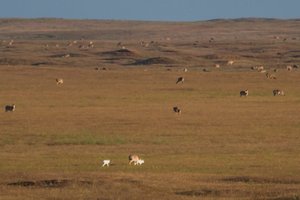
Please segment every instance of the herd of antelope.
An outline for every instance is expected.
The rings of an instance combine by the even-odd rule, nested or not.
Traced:
[[[135,154],[131,154],[128,158],[129,162],[129,165],[141,165],[145,163],[145,161]],[[273,74],[265,70],[263,66],[254,66],[256,67],[251,67],[252,70],[256,70],[261,73],[265,73],[267,79],[277,79],[277,77]],[[11,105],[6,105],[4,108],[5,112],[11,112],[15,111],[17,105],[13,104]],[[273,96],[285,96],[285,92],[279,89],[275,89],[271,92],[273,92]],[[245,97],[249,96],[249,90],[247,89],[245,90],[241,90],[239,94],[240,94],[240,97]],[[107,159],[102,161],[102,167],[109,167],[111,164],[111,160]],[[93,42],[91,41],[90,41],[87,46],[81,45],[79,45],[79,48],[93,48],[94,46]],[[176,83],[177,84],[181,83],[182,85],[185,81],[185,77],[181,76],[177,78]],[[55,81],[56,81],[56,85],[63,85],[65,81],[61,78],[56,78]],[[173,111],[178,114],[181,114],[182,110],[178,106],[174,106]],[[290,65],[286,67],[286,71],[291,71],[299,66],[295,65],[291,66]],[[232,60],[228,60],[226,64],[229,65],[234,65],[236,61]],[[68,46],[73,46],[71,45],[77,44],[77,41],[73,41],[68,44]],[[65,54],[61,57],[66,58],[71,57],[71,55],[69,54]],[[121,43],[118,43],[118,47],[119,45],[123,49],[127,48]],[[13,39],[9,42],[9,46],[12,46],[14,43]],[[220,64],[215,64],[215,68],[221,68]],[[182,72],[188,72],[188,68],[184,68]],[[149,46],[148,45],[150,44],[146,43],[141,43],[141,45]],[[100,70],[100,67],[96,67],[95,70]],[[102,70],[107,70],[107,68],[103,67]],[[208,70],[204,69],[203,72],[208,72]],[[274,73],[275,72],[279,71],[276,69],[274,69]],[[46,48],[50,47],[47,43]],[[59,47],[58,43],[55,47]]]

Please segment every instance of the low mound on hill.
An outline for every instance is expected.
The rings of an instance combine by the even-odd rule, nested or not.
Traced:
[[[140,60],[136,60],[133,64],[134,65],[145,65],[162,64],[175,64],[176,62],[172,59],[165,57],[151,57],[153,58],[149,58]]]
[[[72,53],[68,54],[62,53],[64,54],[58,54],[52,55],[49,57],[56,58],[61,58],[76,57],[85,57],[85,55],[76,53]]]
[[[132,51],[128,49],[118,49],[120,50],[110,51],[104,52],[101,54],[105,55],[117,57],[134,57],[139,55],[133,51]]]

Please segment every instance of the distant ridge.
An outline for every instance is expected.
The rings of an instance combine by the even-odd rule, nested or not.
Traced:
[[[246,21],[244,22],[263,21],[300,21],[300,18],[283,19],[279,18],[262,18],[250,17],[248,18],[220,18],[205,20],[184,21],[160,21],[140,20],[136,20],[108,19],[80,19],[60,18],[0,18],[0,23],[6,22],[27,21],[86,21],[113,22],[125,22],[154,23],[181,23],[202,22],[217,22],[228,21],[239,22]]]
[[[208,20],[206,21],[210,22],[215,22],[228,21],[241,22],[245,21],[245,22],[262,21],[299,21],[300,19],[300,18],[290,19],[271,18],[260,18],[251,17],[247,18],[227,18],[229,19],[224,18],[220,18]]]

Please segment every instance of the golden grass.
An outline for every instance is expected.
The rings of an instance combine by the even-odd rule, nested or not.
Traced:
[[[284,97],[272,97],[272,83],[260,74],[252,73],[226,73],[218,72],[208,73],[191,71],[186,74],[186,82],[182,85],[175,84],[178,72],[168,72],[158,68],[146,72],[138,68],[113,70],[99,73],[91,69],[64,68],[60,69],[44,68],[1,68],[1,79],[3,102],[16,102],[16,111],[12,113],[1,112],[1,159],[0,174],[9,174],[2,182],[3,190],[7,192],[8,197],[16,192],[24,199],[24,194],[29,195],[28,199],[37,198],[44,193],[55,198],[78,198],[72,194],[95,199],[99,190],[109,199],[121,195],[126,199],[135,198],[130,194],[133,190],[140,196],[145,189],[149,194],[149,199],[166,193],[165,199],[195,196],[214,198],[228,198],[247,199],[249,193],[251,198],[260,198],[276,196],[288,196],[297,190],[299,179],[299,132],[298,117],[299,93],[295,88],[299,81],[299,75],[296,71],[288,81],[278,80],[288,95]],[[34,180],[37,173],[37,180],[49,180],[48,173],[52,173],[53,179],[58,180],[66,173],[67,185],[63,186],[64,195],[59,188],[49,189],[45,186],[20,187],[4,185],[21,180]],[[290,180],[292,183],[246,182],[235,186],[234,181],[224,183],[219,180],[226,176],[239,177],[259,177],[263,179]],[[127,156],[131,153],[138,153],[146,162],[143,167],[128,167]],[[100,173],[100,180],[106,173],[111,175],[105,181],[109,188],[104,189],[91,174]],[[247,85],[251,93],[247,98],[239,97],[240,85]],[[91,183],[83,185],[73,176],[78,173],[83,175]],[[100,168],[102,159],[111,159],[113,164],[109,169]],[[194,176],[213,177],[202,182],[202,186],[197,186]],[[179,105],[183,110],[181,116],[172,112],[172,105]],[[66,81],[62,86],[57,86],[54,78],[58,74]],[[151,188],[145,180],[159,181],[161,185]],[[118,184],[113,180],[116,175],[126,180]],[[272,188],[284,184],[281,193]],[[181,175],[192,179],[183,184]],[[133,176],[137,183],[128,181],[128,176]],[[13,176],[22,173],[28,178]],[[170,185],[170,173],[175,181]],[[107,189],[114,194],[104,193]],[[266,189],[262,189],[257,185],[263,185]],[[150,178],[159,174],[159,178]],[[247,76],[248,82],[242,77]]]

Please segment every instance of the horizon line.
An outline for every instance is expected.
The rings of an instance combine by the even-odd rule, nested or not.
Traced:
[[[272,21],[299,21],[300,19],[300,18],[279,18],[259,17],[248,17],[228,18],[216,18],[208,19],[200,20],[202,19],[196,20],[150,20],[130,19],[111,19],[83,18],[74,18],[54,17],[0,17],[0,20],[64,20],[89,21],[89,20],[94,21],[119,21],[140,22],[151,22],[180,23],[190,23],[199,22],[220,21],[238,21],[242,20],[247,21],[259,20]]]

